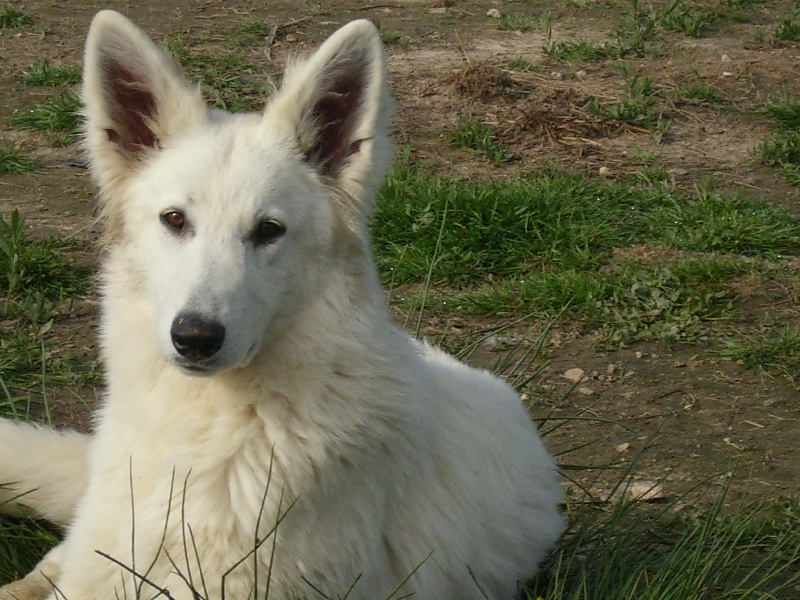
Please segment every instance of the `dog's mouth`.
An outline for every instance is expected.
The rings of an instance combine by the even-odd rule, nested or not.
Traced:
[[[244,368],[248,367],[258,353],[259,348],[259,344],[255,343],[245,353],[241,360],[237,361],[233,364],[227,364],[223,361],[216,359],[216,356],[205,360],[192,360],[179,355],[174,355],[165,358],[174,365],[182,372],[187,375],[195,377],[210,377],[223,370],[234,368]]]
[[[215,373],[218,369],[213,363],[199,363],[186,360],[173,360],[172,362],[183,372],[188,375],[198,377],[206,377]]]

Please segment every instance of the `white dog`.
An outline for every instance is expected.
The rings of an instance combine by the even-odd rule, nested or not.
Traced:
[[[5,512],[33,512],[68,528],[65,539],[27,577],[0,590],[0,599],[103,600],[164,597],[179,600],[337,598],[368,600],[405,597],[433,600],[512,600],[564,529],[557,507],[562,496],[556,468],[515,392],[503,382],[412,338],[390,321],[374,267],[366,226],[389,159],[390,101],[379,34],[368,21],[356,21],[340,29],[308,60],[291,65],[263,114],[232,115],[208,108],[169,57],[123,16],[106,10],[95,17],[86,43],[84,87],[88,148],[106,223],[101,341],[109,388],[91,437],[0,421],[0,481],[13,484],[0,491]]]

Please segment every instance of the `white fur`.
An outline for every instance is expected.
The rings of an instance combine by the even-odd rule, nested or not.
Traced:
[[[390,159],[388,136],[390,105],[379,35],[368,21],[356,21],[339,30],[307,61],[294,64],[262,115],[231,115],[207,109],[170,60],[124,17],[106,10],[95,17],[87,40],[84,94],[87,118],[87,143],[109,233],[103,276],[102,350],[109,388],[91,440],[0,422],[0,480],[16,481],[15,490],[39,488],[22,500],[56,523],[71,520],[64,542],[28,577],[0,591],[0,600],[56,598],[48,579],[70,600],[154,597],[164,587],[174,599],[219,598],[235,599],[270,597],[279,600],[319,597],[312,585],[330,597],[354,600],[382,600],[410,574],[401,592],[423,600],[511,600],[564,529],[557,506],[562,496],[556,469],[515,392],[502,381],[415,340],[391,322],[375,275],[366,228],[375,190]],[[169,328],[185,310],[211,317],[225,326],[224,345],[210,358],[187,359],[175,349]],[[286,226],[284,235],[269,244],[252,243],[253,225],[268,217]],[[165,226],[159,215],[181,209],[189,226],[179,234]],[[148,578],[135,577],[118,562]],[[256,538],[267,540],[253,553]]]

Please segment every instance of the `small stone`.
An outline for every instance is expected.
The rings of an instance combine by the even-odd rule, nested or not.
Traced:
[[[487,348],[491,349],[497,346],[500,341],[498,335],[491,335],[482,342],[482,345]]]
[[[617,452],[622,453],[626,452],[630,447],[630,443],[625,442],[616,446],[615,449]]]
[[[651,502],[661,500],[667,497],[666,496],[663,487],[659,484],[647,481],[639,481],[631,484],[627,491],[628,495],[634,500],[645,502]]]
[[[576,72],[575,75],[577,79],[585,79],[587,76],[587,72],[584,70],[580,70]]]
[[[599,168],[598,172],[600,176],[606,177],[610,177],[612,174],[612,170],[605,166],[603,166]]]
[[[560,72],[554,71],[550,74],[553,79],[559,80],[563,79],[563,74]]]
[[[729,77],[733,76],[733,73],[731,72],[725,71],[723,72],[722,73],[722,77]]]
[[[585,377],[585,370],[578,368],[572,368],[563,373],[562,377],[566,379],[575,383],[582,381]]]
[[[442,14],[446,13],[447,9],[446,7],[438,7],[434,8],[430,8],[428,12],[431,14]]]
[[[723,54],[721,58],[722,62],[729,62],[731,61],[730,57],[726,54]]]
[[[296,35],[292,34],[288,34],[285,36],[285,40],[290,43],[296,43],[298,39]]]
[[[501,18],[501,14],[499,10],[495,8],[492,8],[487,11],[486,15],[489,17],[498,19]]]
[[[642,359],[644,355],[644,353],[640,351],[636,351],[635,354],[636,358],[638,359]]]
[[[581,394],[586,396],[593,395],[594,391],[590,388],[586,387],[579,387],[577,391]]]
[[[613,375],[618,367],[616,365],[612,363],[607,366],[606,370],[606,374],[609,375]]]

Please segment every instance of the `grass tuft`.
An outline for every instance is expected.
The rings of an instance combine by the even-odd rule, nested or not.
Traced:
[[[680,12],[672,12],[662,20],[661,25],[666,29],[675,31],[679,31],[690,37],[700,38],[719,20],[719,15],[715,12],[693,12],[687,8],[683,8]]]
[[[691,84],[678,92],[677,97],[685,99],[710,104],[720,104],[724,102],[725,98],[724,94],[716,88],[706,84],[699,83],[695,84]]]
[[[618,56],[618,50],[614,45],[605,43],[601,44],[593,43],[585,40],[573,41],[561,41],[545,46],[543,50],[546,55],[554,59],[568,62],[575,61],[601,61]]]
[[[46,59],[38,63],[31,65],[26,71],[24,79],[24,84],[32,86],[52,86],[73,85],[81,82],[81,72],[79,67],[70,65],[60,66],[51,66]]]
[[[762,336],[749,336],[733,341],[728,341],[724,349],[720,352],[721,356],[729,360],[740,361],[748,369],[757,368],[767,371],[777,372],[785,374],[792,380],[800,380],[800,331],[796,328],[788,328],[778,333],[766,333]]]
[[[621,67],[620,70],[627,78],[624,89],[626,97],[614,104],[602,104],[598,98],[594,98],[589,102],[588,109],[592,112],[601,116],[605,119],[626,123],[652,131],[657,143],[662,143],[670,128],[670,122],[661,115],[655,108],[655,101],[658,91],[652,80],[648,77],[641,77],[638,73],[630,77],[627,67]]]
[[[527,72],[538,72],[542,70],[542,66],[528,61],[521,57],[512,60],[507,63],[507,68],[514,71]]]
[[[498,22],[498,26],[501,30],[512,31],[518,31],[523,32],[532,30],[534,27],[534,21],[530,16],[522,14],[515,13],[513,14],[505,14],[501,16]]]
[[[58,96],[36,105],[27,112],[23,112],[13,117],[13,123],[37,130],[46,132],[51,135],[54,142],[60,145],[66,145],[72,143],[76,140],[81,128],[82,117],[80,116],[81,104],[80,100],[76,93],[71,90],[66,90]]]
[[[796,41],[800,40],[800,23],[792,19],[784,19],[775,28],[773,35],[776,40],[791,41]]]
[[[8,4],[0,13],[0,29],[17,29],[29,25],[33,23],[33,19],[29,16],[21,12],[12,5]]]
[[[792,98],[783,98],[766,105],[760,112],[766,116],[774,123],[773,133],[759,145],[757,153],[762,163],[777,168],[787,181],[794,185],[800,185],[800,100]]]
[[[28,154],[20,145],[12,143],[7,143],[0,146],[0,174],[11,173],[25,173],[35,171],[39,169],[38,163],[32,158]]]
[[[517,159],[497,138],[491,128],[466,117],[461,117],[458,130],[453,136],[454,143],[460,148],[475,151],[485,156],[493,165],[499,165],[513,161]]]
[[[36,239],[30,237],[25,219],[15,210],[6,221],[0,214],[0,322],[7,328],[0,340],[0,397],[5,396],[5,401],[0,401],[0,414],[19,416],[16,405],[24,401],[8,393],[10,386],[19,389],[41,389],[45,373],[49,385],[75,381],[79,378],[84,382],[97,380],[98,372],[92,366],[79,374],[74,367],[75,357],[64,353],[64,349],[50,346],[47,335],[59,310],[59,305],[89,290],[93,269],[68,260],[64,252],[70,249],[65,241],[56,238]]]
[[[383,44],[388,46],[392,45],[396,45],[404,48],[408,46],[410,42],[410,39],[396,31],[386,28],[378,21],[373,21],[379,31],[380,37]]]
[[[31,239],[24,217],[16,209],[6,221],[0,214],[0,299],[4,298],[5,302],[0,302],[0,319],[13,316],[15,303],[32,299],[42,299],[46,301],[55,301],[84,292],[88,289],[92,270],[76,265],[69,261],[58,251],[66,246],[63,241],[53,238],[39,240]]]

